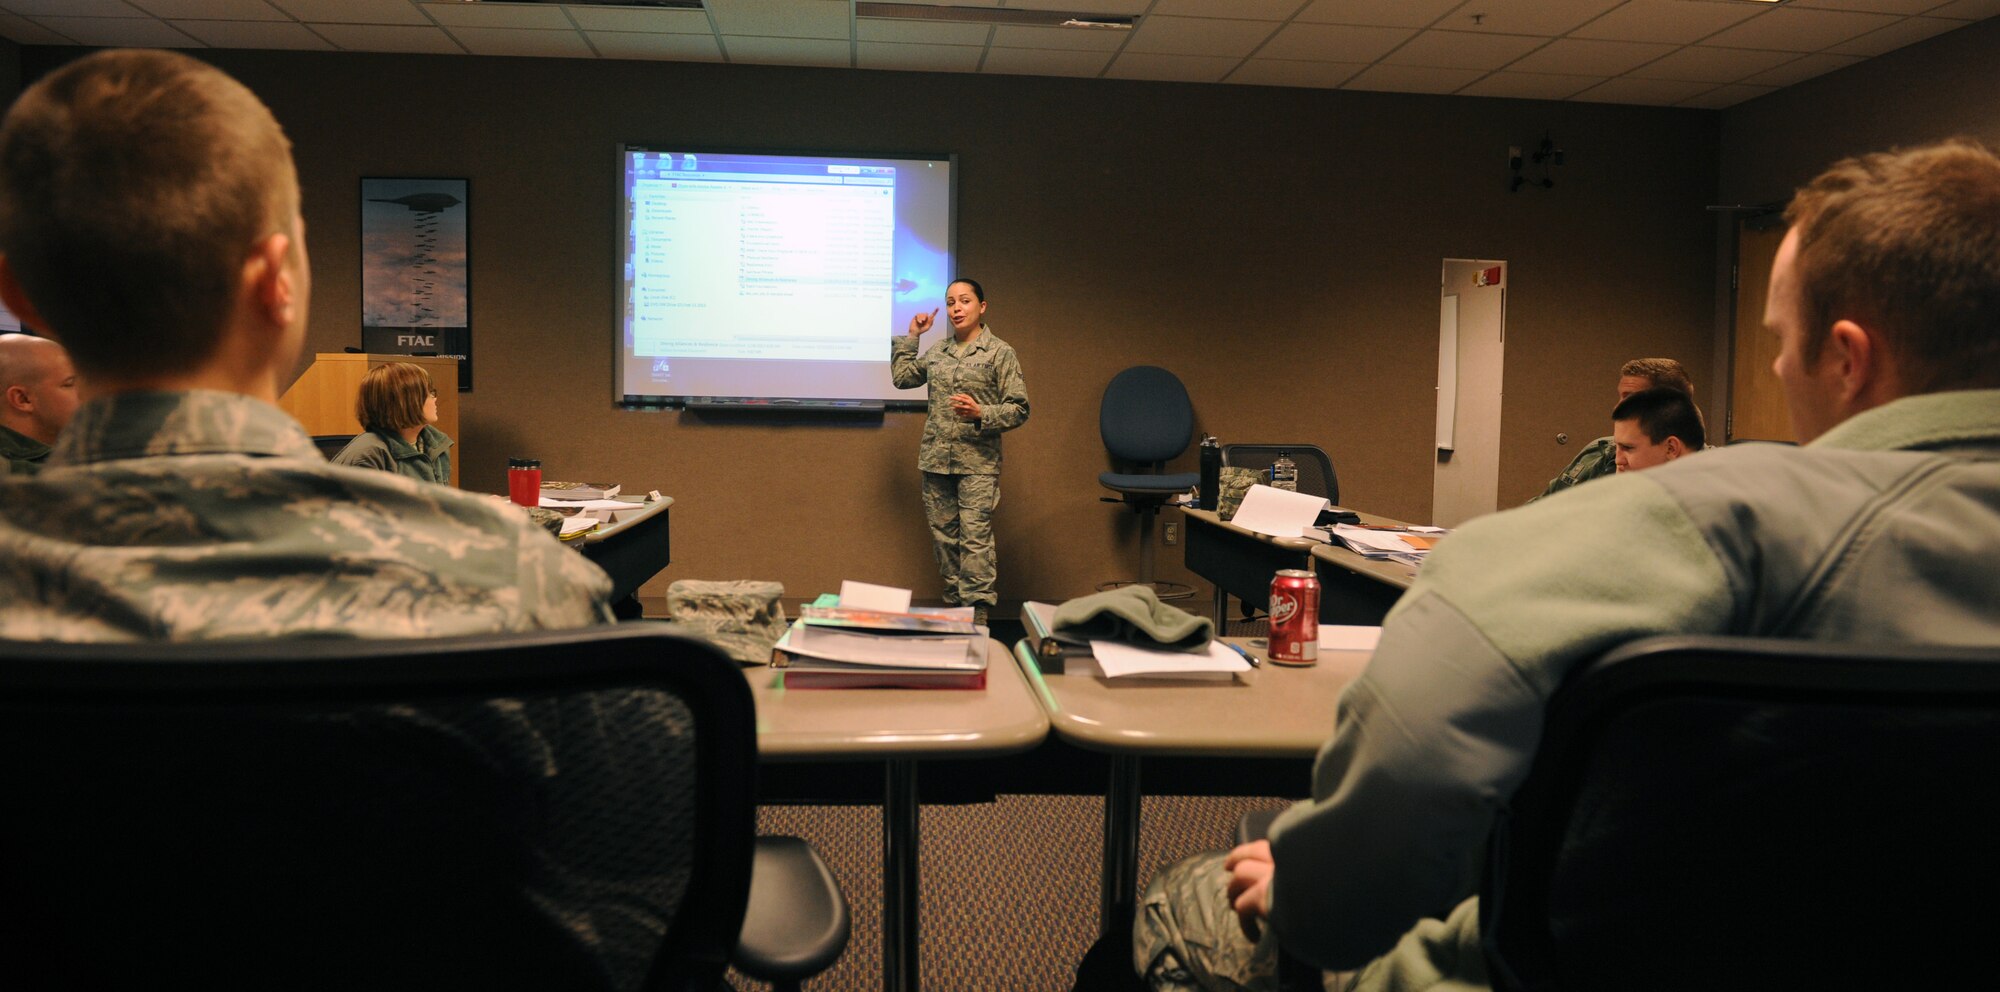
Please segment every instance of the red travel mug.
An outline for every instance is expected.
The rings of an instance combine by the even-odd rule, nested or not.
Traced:
[[[509,499],[515,504],[526,507],[538,507],[541,493],[542,473],[540,460],[532,459],[510,458],[508,466],[508,477]]]

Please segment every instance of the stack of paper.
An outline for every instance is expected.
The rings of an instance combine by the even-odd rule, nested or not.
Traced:
[[[798,688],[918,687],[927,688],[979,688],[985,685],[987,642],[983,631],[966,618],[906,606],[900,611],[842,605],[823,599],[800,609],[800,617],[774,646],[773,666],[785,669],[785,685]],[[894,605],[894,600],[873,599],[864,593],[856,600]]]
[[[1326,529],[1332,541],[1370,559],[1397,561],[1414,566],[1421,564],[1444,531],[1438,528],[1385,529],[1343,524],[1338,524]]]
[[[1133,676],[1230,680],[1236,672],[1246,671],[1250,666],[1246,658],[1220,641],[1210,641],[1205,650],[1194,652],[1147,648],[1117,641],[1095,640],[1090,643],[1093,654],[1107,679]]]

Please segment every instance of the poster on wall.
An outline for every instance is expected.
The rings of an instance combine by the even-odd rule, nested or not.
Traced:
[[[468,179],[363,178],[361,182],[362,308],[362,348],[371,353],[447,356],[460,360],[459,387],[462,392],[472,389],[473,373],[469,328]]]

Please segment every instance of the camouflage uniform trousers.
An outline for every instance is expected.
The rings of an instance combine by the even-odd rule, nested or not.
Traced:
[[[1001,499],[998,474],[954,475],[923,472],[923,501],[947,602],[956,605],[997,604],[997,558],[992,529],[992,517]]]
[[[1477,917],[1477,899],[1466,899],[1453,910],[1448,921],[1423,919],[1387,953],[1353,972],[1324,972],[1314,983],[1310,967],[1294,960],[1284,962],[1281,982],[1281,955],[1272,929],[1267,924],[1255,944],[1244,936],[1225,892],[1230,874],[1222,867],[1227,852],[1215,851],[1192,856],[1155,873],[1142,897],[1134,924],[1133,949],[1136,971],[1153,992],[1277,992],[1281,989],[1320,988],[1327,992],[1488,992],[1484,955],[1467,915]]]

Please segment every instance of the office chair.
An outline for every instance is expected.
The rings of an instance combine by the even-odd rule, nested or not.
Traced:
[[[312,439],[314,443],[324,457],[330,460],[337,455],[358,435],[350,434],[337,434],[335,435],[314,435]]]
[[[1340,502],[1337,476],[1328,454],[1318,447],[1310,444],[1226,444],[1222,453],[1224,466],[1246,468],[1258,472],[1266,472],[1281,454],[1288,454],[1298,468],[1298,492],[1324,497],[1337,506]]]
[[[1496,990],[1622,989],[1917,988],[1977,984],[1991,971],[1989,910],[2000,864],[1991,826],[2000,820],[2000,649],[1896,647],[1710,637],[1652,638],[1621,648],[1573,674],[1552,700],[1532,770],[1493,836],[1482,898],[1482,930]]]
[[[756,748],[752,700],[737,665],[709,646],[647,625],[413,641],[313,640],[141,645],[0,644],[0,983],[11,987],[132,988],[183,975],[211,988],[711,989],[720,979],[742,927],[752,864]]]
[[[1108,502],[1122,502],[1139,514],[1141,561],[1137,579],[1102,583],[1100,589],[1134,585],[1151,585],[1161,600],[1192,597],[1193,588],[1183,583],[1159,582],[1154,579],[1155,549],[1152,538],[1154,521],[1166,501],[1191,489],[1198,482],[1198,473],[1164,473],[1164,463],[1182,454],[1191,442],[1193,430],[1193,409],[1184,386],[1173,373],[1155,366],[1137,366],[1120,371],[1106,387],[1100,404],[1100,434],[1114,463],[1134,463],[1149,470],[1133,473],[1101,472],[1100,484],[1119,493],[1118,499],[1104,498]]]

